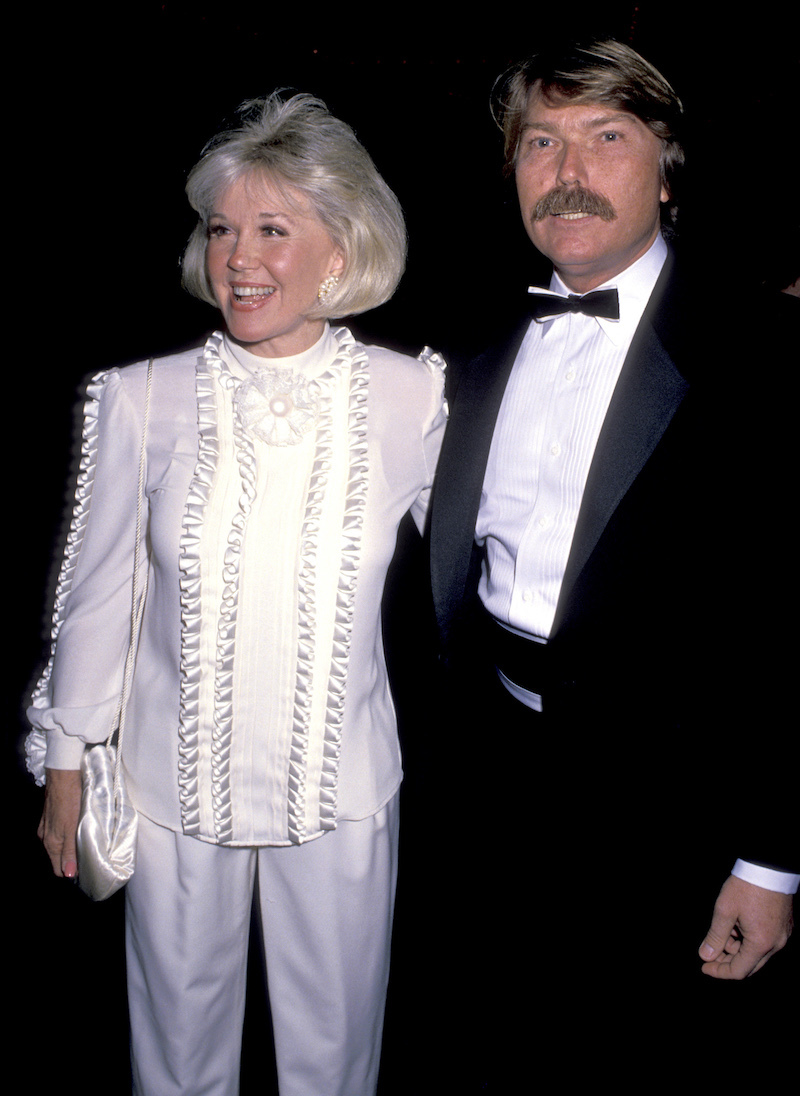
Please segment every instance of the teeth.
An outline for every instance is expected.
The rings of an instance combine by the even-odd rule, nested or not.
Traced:
[[[580,219],[592,215],[585,212],[575,212],[573,213],[565,213],[559,214],[562,218],[570,220]]]
[[[246,298],[253,299],[259,299],[270,295],[274,292],[274,288],[270,287],[265,287],[235,286],[233,289],[234,296],[238,299],[242,299]]]

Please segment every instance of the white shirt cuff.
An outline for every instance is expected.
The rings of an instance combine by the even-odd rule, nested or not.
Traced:
[[[792,873],[766,867],[743,860],[737,859],[732,869],[731,874],[745,881],[771,891],[787,894],[795,894],[800,886],[800,876]]]

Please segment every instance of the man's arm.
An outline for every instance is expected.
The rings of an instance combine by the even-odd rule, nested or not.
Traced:
[[[703,961],[702,971],[709,976],[722,979],[744,979],[761,968],[770,957],[785,946],[793,929],[793,895],[765,889],[732,875],[725,882],[716,901],[711,925],[698,953]]]

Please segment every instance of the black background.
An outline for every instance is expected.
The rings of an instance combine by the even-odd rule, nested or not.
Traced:
[[[180,288],[178,260],[194,221],[183,196],[184,179],[206,141],[242,100],[284,87],[316,93],[355,129],[405,208],[410,238],[408,272],[394,300],[353,325],[366,339],[414,351],[426,343],[454,354],[487,338],[502,301],[542,273],[500,174],[501,143],[487,106],[496,75],[556,31],[610,33],[634,45],[673,82],[687,109],[689,158],[682,226],[714,284],[781,283],[797,276],[796,134],[797,30],[786,4],[749,5],[738,16],[722,4],[605,3],[600,18],[575,5],[478,7],[330,4],[323,15],[307,7],[219,3],[124,3],[7,15],[6,59],[22,61],[6,92],[6,240],[13,241],[5,313],[6,468],[12,496],[6,519],[9,661],[4,742],[10,869],[6,877],[12,1004],[10,1058],[20,1060],[30,1092],[52,1092],[57,1081],[75,1081],[84,1093],[124,1093],[126,1047],[120,901],[92,907],[70,884],[52,880],[35,836],[41,793],[30,785],[20,760],[24,697],[45,653],[55,543],[62,518],[72,443],[72,413],[81,380],[98,369],[190,344],[215,325],[214,311],[188,298]],[[87,1078],[87,1031],[107,1052],[112,1077]],[[395,1003],[389,1033],[395,1045],[403,1039],[403,1009]]]

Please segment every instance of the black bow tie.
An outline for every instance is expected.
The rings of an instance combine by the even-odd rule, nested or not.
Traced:
[[[547,294],[528,293],[528,307],[531,315],[536,319],[543,319],[570,312],[578,313],[615,320],[619,319],[619,303],[617,289],[596,290],[583,296],[571,294],[567,297],[554,296]]]

